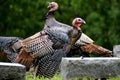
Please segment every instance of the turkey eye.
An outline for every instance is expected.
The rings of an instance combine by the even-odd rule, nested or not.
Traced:
[[[51,6],[55,6],[54,5],[53,1],[52,3],[50,3]]]
[[[50,6],[53,7],[54,7],[54,3],[50,3]]]
[[[50,3],[50,7],[51,6],[54,4]]]
[[[80,22],[82,20],[79,19],[76,21]]]

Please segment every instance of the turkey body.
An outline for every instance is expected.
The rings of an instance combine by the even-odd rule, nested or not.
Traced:
[[[66,57],[66,50],[67,52],[66,48],[70,39],[69,33],[71,33],[67,30],[62,31],[63,28],[62,28],[58,26],[54,26],[54,27],[44,29],[43,31],[46,31],[46,33],[51,41],[53,42],[52,49],[53,47],[54,51],[52,54],[48,54],[37,58],[38,59],[35,59],[33,63],[35,68],[38,67],[38,69],[36,73],[36,76],[42,76],[50,78],[53,77],[56,72],[59,68],[59,67],[62,57]]]
[[[48,38],[54,42],[53,47],[55,49],[56,49],[52,55],[48,54],[50,55],[46,55],[38,58],[34,61],[34,67],[37,68],[35,76],[42,76],[50,78],[53,77],[56,72],[59,68],[62,57],[66,57],[66,53],[67,51],[69,52],[67,48],[70,43],[71,45],[71,38],[74,31],[75,34],[79,34],[80,35],[76,35],[76,36],[78,40],[81,35],[81,31],[80,33],[77,29],[75,29],[71,26],[65,24],[57,21],[56,20],[53,15],[52,13],[48,13],[48,14],[45,21],[45,25],[43,31],[46,31],[50,37]]]

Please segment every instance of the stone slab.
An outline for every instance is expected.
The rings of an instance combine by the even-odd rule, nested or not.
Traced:
[[[25,80],[25,74],[26,70],[25,72],[25,66],[22,65],[17,63],[6,63],[0,62],[0,80]]]
[[[98,58],[94,57],[90,57],[92,58],[62,58],[61,67],[61,71],[62,79],[65,80],[71,80],[73,78],[81,78],[85,77],[94,78],[102,78],[115,77],[119,75],[120,75],[120,58],[114,57],[98,57],[100,58],[96,57]]]
[[[113,53],[114,57],[120,57],[120,45],[115,45],[113,48]]]

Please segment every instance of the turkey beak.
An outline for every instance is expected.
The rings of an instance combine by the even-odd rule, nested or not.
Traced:
[[[50,8],[50,4],[49,6],[46,8]]]
[[[82,22],[83,24],[87,24],[86,23],[83,19]]]
[[[50,2],[47,3],[49,4],[47,8],[50,8]]]

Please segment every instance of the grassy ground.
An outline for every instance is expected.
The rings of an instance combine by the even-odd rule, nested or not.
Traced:
[[[61,74],[56,74],[53,78],[49,79],[48,78],[40,77],[41,78],[38,77],[34,79],[32,74],[31,73],[27,73],[26,76],[26,80],[62,80],[61,76],[59,75]]]
[[[26,73],[26,80],[62,80],[62,78],[60,74],[56,74],[53,78],[50,79],[42,77],[40,78],[36,77],[38,78],[34,79],[32,73]],[[110,78],[107,80],[120,80],[120,75],[119,77],[114,78]],[[82,79],[85,80],[89,80],[86,78]],[[79,79],[72,79],[75,80],[81,80]],[[95,79],[90,79],[93,80]]]

